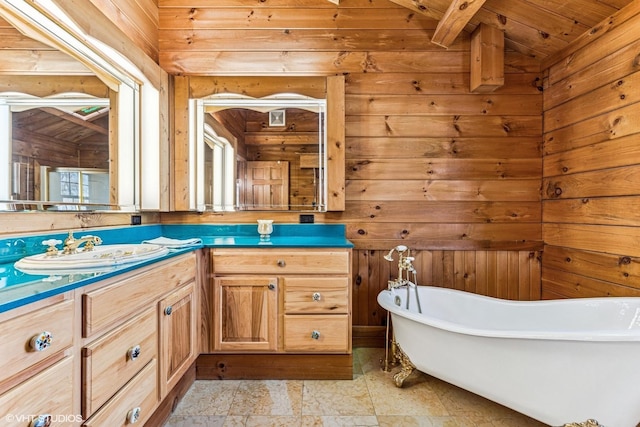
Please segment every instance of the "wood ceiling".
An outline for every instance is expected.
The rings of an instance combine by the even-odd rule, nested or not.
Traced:
[[[224,0],[215,3],[216,7],[229,8],[287,8],[295,6],[291,13],[296,14],[307,9],[338,8],[333,17],[334,24],[340,27],[340,9],[361,9],[387,7],[391,4],[409,9],[406,19],[411,20],[416,13],[438,21],[438,27],[425,41],[440,42],[454,36],[462,29],[470,34],[481,22],[499,28],[505,32],[505,48],[516,51],[549,63],[550,59],[573,41],[598,30],[606,31],[607,19],[629,4],[640,0],[329,0]],[[18,52],[23,49],[26,38],[18,37],[7,29],[6,23],[0,19],[0,33],[4,36],[0,48],[6,53],[14,49]],[[152,0],[162,9],[177,7],[207,8],[213,5],[207,0]],[[155,21],[156,28],[162,24],[156,14]],[[373,21],[372,28],[376,25]]]
[[[563,50],[569,44],[581,36],[604,28],[596,28],[606,19],[624,7],[637,0],[469,0],[391,0],[392,2],[439,21],[445,27],[441,30],[446,36],[446,30],[457,24],[455,14],[461,15],[458,21],[466,19],[465,31],[472,32],[481,22],[505,30],[505,47],[532,57],[544,60]],[[469,18],[464,16],[466,9],[473,12]],[[434,38],[444,37],[438,34],[439,27],[435,33]]]
[[[12,130],[14,139],[25,141],[45,141],[49,144],[59,144],[72,146],[76,149],[94,149],[102,151],[108,150],[109,119],[107,107],[99,112],[86,118],[79,117],[55,108],[46,108],[42,107],[12,114],[13,122]]]

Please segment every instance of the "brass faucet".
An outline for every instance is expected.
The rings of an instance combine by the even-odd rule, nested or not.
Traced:
[[[82,244],[84,244],[83,251],[92,251],[95,245],[100,245],[102,242],[101,238],[97,236],[93,236],[89,235],[81,237],[77,239],[74,237],[72,231],[69,231],[69,235],[64,241],[64,247],[63,254],[71,254],[76,253]]]

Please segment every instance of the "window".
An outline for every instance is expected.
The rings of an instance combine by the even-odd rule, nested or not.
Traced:
[[[54,168],[43,167],[46,175],[45,184],[47,201],[63,202],[57,208],[57,210],[83,210],[87,209],[74,204],[89,204],[93,205],[108,204],[109,182],[109,175],[107,170],[94,169]]]
[[[234,147],[226,138],[219,136],[211,126],[205,124],[204,137],[206,146],[205,151],[205,204],[212,206],[213,210],[220,211],[233,211],[235,203],[235,158]]]

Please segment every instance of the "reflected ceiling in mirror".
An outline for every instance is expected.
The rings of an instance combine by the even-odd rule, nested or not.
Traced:
[[[193,100],[192,109],[196,128],[193,153],[196,159],[196,172],[197,209],[201,211],[241,211],[246,210],[269,211],[282,211],[286,210],[326,212],[326,199],[327,189],[324,177],[326,169],[326,100],[313,98],[295,94],[281,94],[260,98],[254,98],[233,94],[217,94],[204,99]]]

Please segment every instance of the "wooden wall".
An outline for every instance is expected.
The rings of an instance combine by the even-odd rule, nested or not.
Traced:
[[[543,298],[614,296],[640,296],[640,143],[640,90],[640,2],[634,2],[604,24],[602,30],[581,39],[575,47],[548,61],[545,72],[544,111],[543,227],[545,245],[542,267],[542,294]]]
[[[262,2],[166,0],[160,2],[160,65],[172,75],[346,75],[346,211],[316,215],[316,221],[346,223],[348,237],[356,246],[354,252],[354,324],[363,328],[383,325],[375,297],[389,278],[389,263],[380,256],[400,243],[420,251],[421,282],[441,286],[464,288],[481,293],[516,299],[538,299],[541,238],[541,187],[542,81],[538,61],[508,50],[505,57],[505,86],[490,94],[474,94],[469,92],[470,36],[465,32],[448,50],[429,43],[437,22],[384,0],[342,0],[339,7],[329,2],[305,3],[304,9],[289,1]],[[162,213],[162,222],[249,222],[255,219],[245,214],[212,214]],[[292,214],[269,214],[278,222],[296,222]]]

